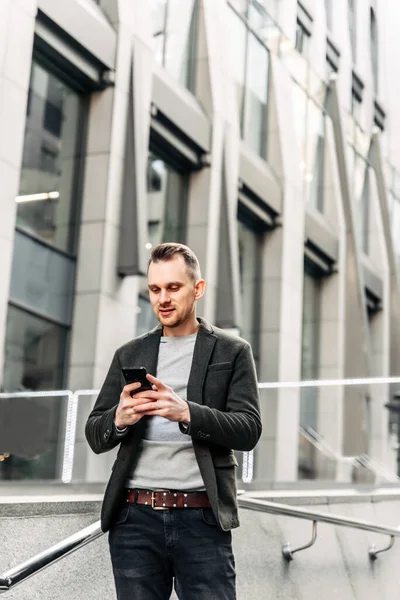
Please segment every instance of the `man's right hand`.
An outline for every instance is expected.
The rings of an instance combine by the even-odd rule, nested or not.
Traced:
[[[115,424],[118,429],[123,429],[127,426],[134,425],[144,416],[144,412],[136,413],[135,410],[135,406],[143,406],[143,401],[140,396],[136,397],[131,395],[131,393],[137,391],[141,386],[140,382],[134,382],[136,383],[129,384],[124,387],[121,393],[119,403],[115,414],[114,421]]]

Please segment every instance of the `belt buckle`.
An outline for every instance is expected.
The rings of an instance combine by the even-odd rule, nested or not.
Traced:
[[[151,506],[153,510],[169,510],[169,507],[159,506],[155,506],[155,500],[156,502],[155,493],[165,492],[168,492],[169,494],[169,490],[153,490],[151,494]]]

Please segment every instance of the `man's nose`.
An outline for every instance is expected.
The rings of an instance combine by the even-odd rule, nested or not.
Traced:
[[[169,303],[170,299],[169,295],[167,290],[161,290],[160,297],[160,304],[164,304]]]

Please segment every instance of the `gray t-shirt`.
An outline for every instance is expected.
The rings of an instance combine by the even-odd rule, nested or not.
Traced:
[[[125,486],[132,488],[184,490],[205,490],[204,485],[195,456],[191,438],[180,431],[179,424],[159,416],[150,416],[147,420],[147,425],[142,439],[138,447],[139,457],[135,470],[126,481]],[[173,337],[161,336],[156,377],[172,388],[177,395],[185,401],[187,397],[187,385],[191,367],[195,342],[197,333],[189,336]]]

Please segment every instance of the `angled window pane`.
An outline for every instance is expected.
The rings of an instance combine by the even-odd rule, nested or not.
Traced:
[[[238,221],[238,228],[240,281],[241,283],[241,321],[242,325],[241,330],[241,336],[251,344],[256,362],[258,365],[259,355],[260,321],[261,293],[261,276],[262,254],[262,235],[245,223]]]
[[[356,62],[356,23],[355,8],[356,0],[348,0],[348,22],[350,42],[352,54],[352,59],[354,65]]]
[[[302,338],[302,357],[301,374],[302,380],[309,380],[318,379],[319,371],[319,348],[320,324],[321,281],[307,272],[307,266],[305,265],[303,288],[303,315]],[[317,432],[318,388],[311,387],[301,389],[300,414],[300,423],[302,427],[310,427]],[[309,444],[304,444],[304,440],[300,435],[299,454],[299,478],[315,478],[315,448]]]
[[[264,45],[250,32],[248,43],[247,69],[245,99],[245,107],[243,137],[244,141],[260,156],[265,157],[266,153],[267,100],[268,90],[268,78],[269,56],[268,51]]]
[[[399,269],[400,267],[400,198],[393,198],[391,213],[392,233],[394,246],[398,261]]]
[[[173,169],[165,162],[154,154],[150,154],[148,161],[147,179],[149,231],[149,242],[154,246],[167,241],[184,242],[186,235],[187,200],[188,184],[188,176]]]
[[[32,66],[19,195],[18,198],[17,225],[39,237],[48,243],[64,250],[73,251],[75,221],[76,181],[76,173],[80,162],[82,102],[80,96],[34,60]]]
[[[14,249],[10,290],[10,299],[42,315],[68,325],[71,321],[73,293],[74,288],[75,262],[71,259],[41,244],[22,233],[17,231],[15,235]]]
[[[190,0],[183,2],[179,0],[152,0],[154,50],[157,62],[167,69],[176,80],[188,89],[193,89],[193,75],[196,32],[196,12],[197,4],[196,0]]]
[[[166,37],[166,26],[167,4],[167,0],[150,0],[153,23],[153,41],[154,55],[156,60],[160,65],[164,66],[164,48]]]
[[[377,23],[374,9],[371,6],[370,11],[370,48],[372,69],[374,88],[375,95],[378,91],[378,36]]]
[[[0,479],[57,479],[57,463],[61,440],[59,436],[60,413],[63,400],[57,397],[8,399],[0,401],[0,423],[5,420],[9,429],[1,434],[0,444],[4,446],[0,450],[10,455],[0,465]],[[35,391],[61,389],[63,384],[67,337],[68,329],[30,314],[13,306],[9,306],[6,331],[3,388],[8,391]]]
[[[325,148],[325,116],[322,110],[310,99],[308,105],[307,134],[306,140],[307,148],[307,162],[304,176],[306,193],[306,198],[314,208],[322,212],[324,204],[324,170]]]
[[[227,55],[227,64],[229,73],[234,82],[235,88],[238,113],[242,129],[244,91],[245,79],[246,57],[246,50],[247,30],[246,26],[233,10],[227,10],[227,34],[229,37],[229,51]]]

